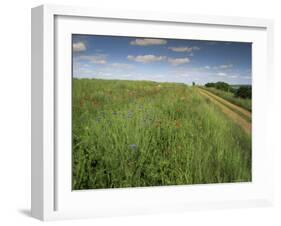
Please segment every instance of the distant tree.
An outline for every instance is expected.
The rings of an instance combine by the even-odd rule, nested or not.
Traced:
[[[229,93],[230,89],[230,85],[224,82],[217,82],[215,86],[215,88],[225,91],[228,91]]]
[[[206,83],[205,86],[208,87],[214,87],[215,89],[215,83]]]
[[[251,99],[252,97],[252,90],[251,86],[240,86],[237,90],[235,94],[236,97],[244,98],[244,99],[248,98]]]
[[[195,82],[193,80],[192,85],[195,86]]]
[[[221,90],[229,92],[233,92],[233,88],[227,83],[223,82],[218,81],[220,82],[212,83],[206,83],[205,86],[207,87],[211,87]]]

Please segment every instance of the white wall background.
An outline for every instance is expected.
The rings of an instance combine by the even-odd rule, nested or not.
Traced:
[[[275,98],[271,113],[270,128],[274,132],[271,138],[272,147],[275,151],[275,180],[276,202],[273,208],[264,208],[202,211],[173,214],[152,215],[99,219],[52,222],[47,224],[54,225],[160,225],[235,225],[281,225],[281,146],[278,141],[281,137],[280,127],[281,105],[281,86],[279,89],[281,71],[279,67],[281,60],[280,50],[281,30],[281,17],[279,1],[269,0],[252,1],[248,0],[234,0],[230,1],[220,0],[205,1],[201,0],[117,0],[81,0],[77,2],[73,0],[57,0],[52,2],[48,0],[43,1],[27,0],[10,0],[1,2],[0,15],[0,130],[1,151],[0,162],[0,225],[37,225],[42,223],[29,216],[30,198],[30,81],[30,8],[45,3],[67,4],[74,5],[84,5],[94,7],[145,11],[145,10],[166,12],[219,15],[224,15],[269,18],[275,19],[275,91]]]

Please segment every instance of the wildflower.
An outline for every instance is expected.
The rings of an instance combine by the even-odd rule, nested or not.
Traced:
[[[135,152],[136,152],[138,148],[137,144],[131,144],[130,147],[134,153]]]
[[[133,112],[131,111],[128,112],[128,117],[131,118],[133,114]]]
[[[162,120],[157,120],[155,124],[156,129],[157,128],[161,127],[162,122],[160,121]]]
[[[181,128],[182,126],[180,122],[178,121],[176,121],[176,128]]]
[[[99,102],[95,100],[92,101],[92,106],[94,107],[99,106]]]
[[[100,116],[99,115],[96,119],[97,122],[101,121],[102,117]]]

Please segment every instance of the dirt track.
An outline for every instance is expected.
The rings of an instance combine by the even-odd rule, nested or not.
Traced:
[[[244,115],[250,118],[251,118],[251,113],[244,109],[227,101],[226,100],[211,93],[205,90],[198,88],[199,91],[202,95],[210,100],[218,106],[219,106],[224,113],[235,122],[241,126],[245,131],[246,133],[251,134],[251,123],[249,122],[240,115],[233,110],[231,109],[234,109]]]

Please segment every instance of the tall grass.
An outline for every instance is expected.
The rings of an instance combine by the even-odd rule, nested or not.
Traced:
[[[250,99],[245,99],[237,97],[235,97],[234,93],[230,92],[228,92],[214,88],[210,87],[200,87],[202,88],[213,93],[214,94],[227,100],[232,103],[241,107],[251,112],[252,110],[252,100]]]
[[[135,81],[113,81],[107,80],[73,79],[73,189],[111,188],[168,185],[237,182],[251,181],[251,137],[245,134],[243,130],[229,119],[213,104],[201,96],[196,89],[179,84]]]

